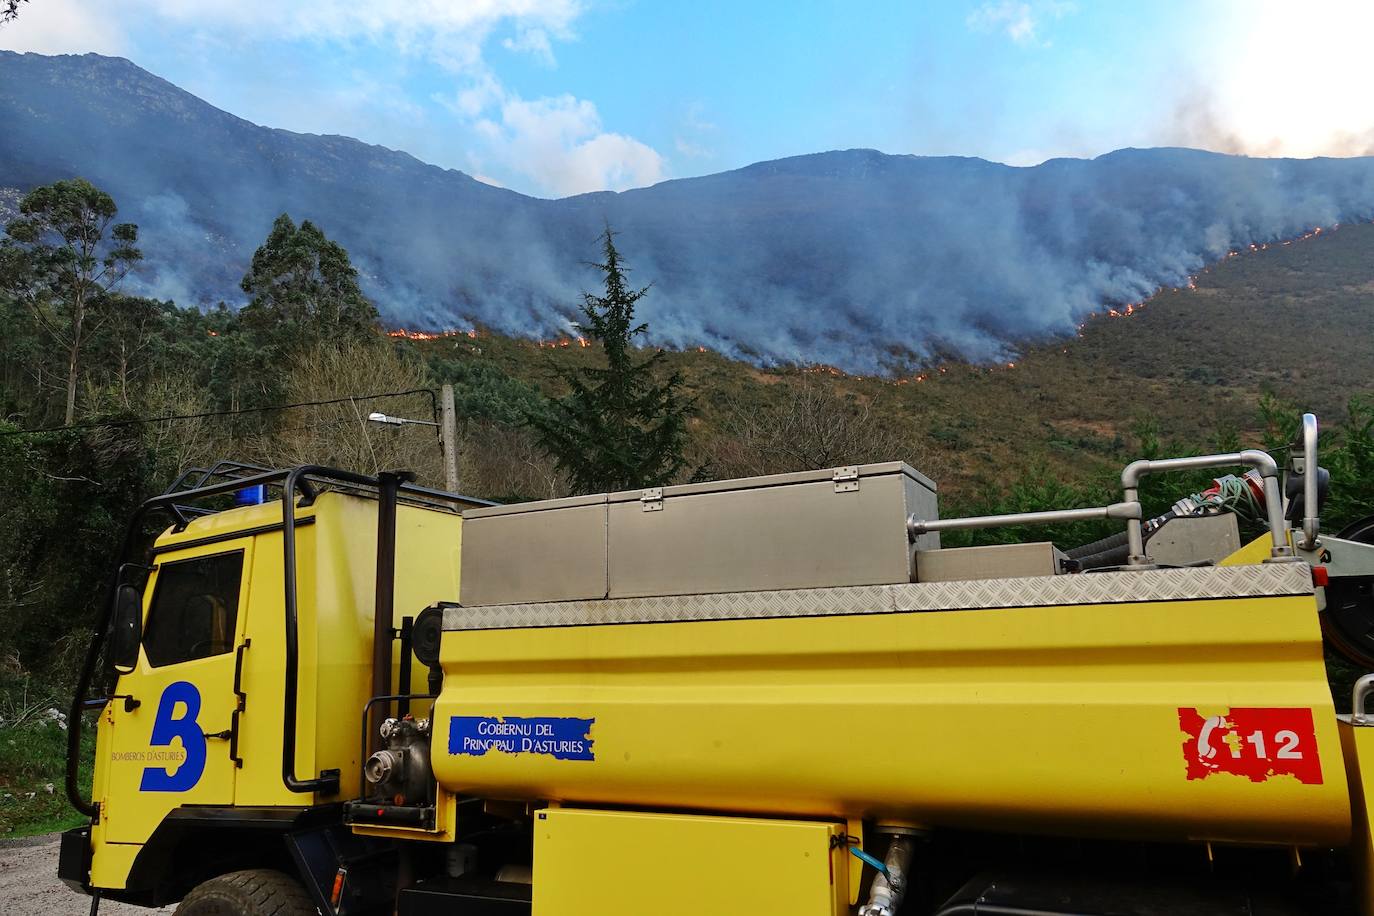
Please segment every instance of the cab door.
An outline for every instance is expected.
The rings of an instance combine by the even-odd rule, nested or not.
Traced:
[[[145,589],[144,627],[138,663],[132,672],[122,675],[107,713],[110,723],[108,771],[100,812],[106,843],[143,843],[171,810],[184,805],[225,806],[234,804],[235,764],[230,755],[236,707],[236,670],[242,663],[242,646],[248,602],[247,571],[251,569],[252,539],[246,538],[161,554]]]

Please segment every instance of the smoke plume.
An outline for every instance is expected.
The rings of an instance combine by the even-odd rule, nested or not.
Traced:
[[[586,267],[604,225],[613,225],[637,282],[655,284],[641,308],[656,341],[669,346],[704,346],[761,363],[822,362],[859,372],[881,371],[950,351],[975,360],[1004,360],[1018,342],[1068,333],[1091,311],[1143,299],[1161,286],[1180,286],[1203,265],[1243,246],[1295,236],[1318,226],[1374,218],[1374,159],[1256,159],[1183,149],[1123,150],[1090,160],[1055,159],[1027,169],[970,158],[891,156],[868,150],[819,153],[621,193],[595,193],[557,200],[531,198],[419,162],[408,155],[341,137],[292,134],[243,122],[120,59],[0,54],[0,185],[23,188],[79,174],[114,194],[123,217],[140,223],[148,262],[140,276],[144,290],[189,304],[242,301],[237,282],[277,213],[314,221],[348,249],[388,324],[422,330],[473,327],[539,337],[562,334],[597,274]]]

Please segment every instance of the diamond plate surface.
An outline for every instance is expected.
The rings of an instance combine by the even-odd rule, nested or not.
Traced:
[[[445,630],[474,630],[718,620],[756,619],[936,611],[1305,595],[1313,592],[1309,565],[1301,562],[1241,566],[1173,569],[954,582],[730,593],[447,608],[444,617]]]

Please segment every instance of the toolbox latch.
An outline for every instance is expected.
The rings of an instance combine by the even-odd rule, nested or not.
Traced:
[[[649,488],[641,491],[640,499],[643,511],[647,512],[660,511],[664,508],[663,501],[663,493],[662,488]]]
[[[834,469],[832,477],[834,484],[834,492],[841,493],[859,491],[859,466],[842,466]]]

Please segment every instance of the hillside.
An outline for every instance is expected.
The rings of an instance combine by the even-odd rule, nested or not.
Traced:
[[[986,367],[952,360],[915,377],[895,379],[852,376],[827,368],[767,370],[711,352],[671,351],[668,363],[681,372],[696,395],[702,413],[695,433],[705,450],[730,416],[775,404],[799,384],[822,385],[857,397],[898,436],[904,457],[935,475],[950,494],[968,497],[985,484],[1014,479],[1040,463],[1059,480],[1076,481],[1109,477],[1138,449],[1136,429],[1143,421],[1157,421],[1162,441],[1190,447],[1213,447],[1218,430],[1232,430],[1250,445],[1259,442],[1258,399],[1266,392],[1334,421],[1343,417],[1349,398],[1374,394],[1374,226],[1365,223],[1227,258],[1199,272],[1194,288],[1163,291],[1129,316],[1089,318],[1075,337],[1031,347],[1011,366]],[[532,342],[485,334],[475,340],[463,335],[420,342],[427,355],[492,364],[515,378],[546,385],[552,368],[592,360],[592,353],[566,341]]]
[[[150,258],[134,288],[187,305],[241,300],[236,281],[278,212],[315,221],[348,249],[388,323],[421,329],[480,326],[521,337],[555,334],[565,328],[598,232],[609,220],[639,277],[656,283],[645,312],[658,342],[679,347],[704,346],[764,365],[820,361],[856,371],[899,373],[949,354],[984,362],[1006,362],[1024,342],[1069,333],[1088,312],[1141,299],[1160,286],[1182,285],[1190,273],[1232,250],[1374,215],[1374,159],[1264,160],[1177,149],[1123,150],[1091,160],[1053,160],[1034,168],[1015,168],[971,158],[896,156],[865,149],[816,153],[625,192],[540,201],[395,152],[339,136],[306,135],[262,127],[220,110],[125,60],[94,55],[53,57],[0,51],[0,188],[22,189],[79,173],[115,195],[123,216],[140,224]]]

